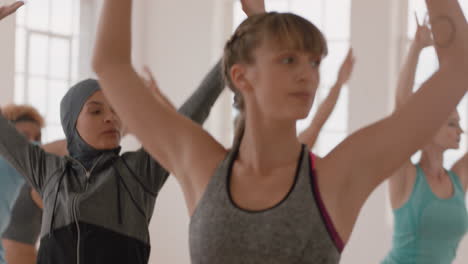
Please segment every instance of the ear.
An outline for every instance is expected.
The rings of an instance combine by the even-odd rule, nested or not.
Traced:
[[[247,69],[246,65],[242,64],[234,64],[231,68],[229,74],[230,72],[231,79],[236,88],[243,92],[245,92],[251,89],[251,86],[249,81],[247,77]]]

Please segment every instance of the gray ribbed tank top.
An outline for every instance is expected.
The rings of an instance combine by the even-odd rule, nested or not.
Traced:
[[[325,264],[335,264],[339,262],[340,254],[331,236],[323,219],[317,203],[314,198],[311,182],[311,169],[309,153],[304,146],[298,165],[295,181],[288,195],[278,204],[272,208],[260,211],[251,212],[240,208],[235,205],[230,196],[229,189],[230,172],[237,155],[237,148],[230,152],[218,168],[211,180],[191,219],[189,240],[190,244],[191,259],[193,264],[251,264],[266,263],[270,264],[283,263],[300,264],[304,263]]]

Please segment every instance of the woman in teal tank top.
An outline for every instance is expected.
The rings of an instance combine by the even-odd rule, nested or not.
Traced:
[[[466,207],[465,197],[468,186],[468,158],[466,154],[448,171],[443,168],[443,154],[447,149],[459,149],[460,137],[462,130],[459,124],[460,119],[458,113],[454,111],[432,140],[423,148],[420,163],[415,165],[409,160],[391,177],[389,182],[391,203],[394,211],[394,229],[392,250],[381,264],[448,264],[454,261],[459,243],[468,230],[468,215]],[[424,48],[432,45],[431,33],[427,21],[421,26],[418,21],[418,28],[400,77],[397,93],[396,103],[397,107],[402,106],[407,99],[411,96],[419,54]]]

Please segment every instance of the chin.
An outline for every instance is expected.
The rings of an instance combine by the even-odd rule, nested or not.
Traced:
[[[119,147],[120,146],[120,142],[107,142],[101,145],[101,149],[106,150],[114,149]]]
[[[307,118],[309,114],[309,112],[305,113],[301,113],[297,115],[296,115],[295,119],[296,117],[296,120],[301,120]]]
[[[450,150],[459,150],[460,148],[460,144],[456,144],[456,145],[451,146],[446,149]]]

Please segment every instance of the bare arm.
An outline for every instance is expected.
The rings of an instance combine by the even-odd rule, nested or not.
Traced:
[[[43,145],[42,147],[46,152],[57,155],[58,156],[64,156],[68,154],[67,145],[67,143],[65,139],[61,140],[59,140]]]
[[[176,108],[173,104],[167,97],[160,89],[156,81],[153,76],[153,75],[151,71],[148,67],[144,67],[144,76],[142,76],[142,80],[144,81],[147,88],[155,95],[156,99],[160,100],[161,104],[166,105],[164,106],[168,107],[173,110],[176,110]]]
[[[401,108],[409,99],[413,95],[413,91],[417,67],[420,55],[423,49],[433,45],[432,33],[429,27],[428,21],[425,19],[424,23],[421,25],[415,13],[417,29],[413,40],[411,44],[407,55],[400,72],[396,93],[395,104],[395,109]],[[389,179],[390,200],[393,208],[398,208],[406,201],[407,195],[412,189],[416,173],[416,168],[412,163],[410,158],[408,158],[399,169],[396,170]]]
[[[336,222],[340,233],[346,240],[349,236],[360,209],[370,194],[381,182],[387,178],[407,160],[417,150],[427,143],[453,110],[466,92],[466,85],[468,78],[466,71],[468,59],[468,53],[465,48],[468,44],[468,37],[466,33],[466,21],[457,1],[426,0],[428,7],[433,27],[433,33],[440,62],[440,68],[428,81],[423,84],[421,89],[389,117],[351,135],[328,155],[323,159],[317,162],[317,168],[320,186],[323,190],[325,203],[333,210],[332,217]],[[439,17],[446,18],[450,23],[434,26],[434,20]],[[449,39],[446,34],[450,31],[454,32]]]
[[[24,2],[22,1],[17,1],[9,5],[1,6],[0,7],[0,20],[1,20],[14,13],[22,6],[24,5]]]
[[[189,211],[193,211],[216,167],[224,157],[226,150],[199,126],[190,121],[162,103],[146,87],[131,65],[131,16],[132,0],[106,0],[103,7],[93,61],[93,67],[98,76],[104,92],[118,114],[140,140],[147,151],[164,167],[175,175],[182,187],[189,207]],[[130,100],[138,104],[129,104]]]
[[[416,72],[420,54],[424,48],[428,47],[433,45],[432,34],[427,21],[426,21],[421,26],[416,16],[417,28],[414,39],[411,44],[410,48],[400,72],[396,93],[396,109],[402,106],[413,94],[413,90],[415,79]]]
[[[337,80],[335,84],[331,89],[328,95],[324,101],[320,105],[317,112],[312,121],[309,127],[304,130],[299,136],[299,140],[310,148],[313,148],[321,130],[333,111],[338,100],[341,91],[344,84],[347,83],[351,76],[353,69],[355,61],[353,54],[352,49],[350,49],[342,65],[341,65]]]
[[[242,8],[244,12],[247,16],[251,16],[256,14],[260,14],[266,12],[265,4],[264,0],[241,0]]]
[[[2,239],[4,250],[5,248],[5,260],[10,264],[32,264],[36,263],[37,259],[37,251],[35,245],[31,245],[29,244],[23,243],[8,239]]]

